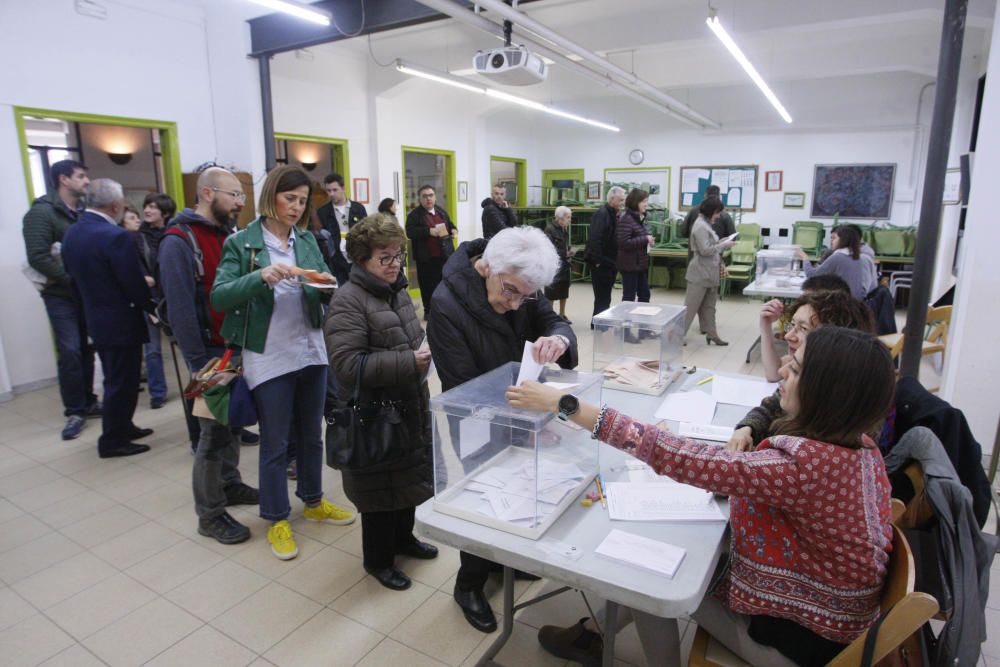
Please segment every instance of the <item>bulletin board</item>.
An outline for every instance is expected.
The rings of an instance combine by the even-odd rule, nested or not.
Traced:
[[[758,165],[734,165],[732,166],[686,166],[680,168],[681,184],[679,194],[679,210],[686,210],[699,205],[704,200],[706,191],[711,184],[719,185],[722,199],[727,208],[752,212],[756,210]]]
[[[896,165],[892,163],[876,164],[816,165],[814,179],[811,217],[839,217],[857,219],[890,219],[893,199],[893,190]]]

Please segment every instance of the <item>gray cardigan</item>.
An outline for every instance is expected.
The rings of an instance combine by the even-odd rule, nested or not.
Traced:
[[[703,287],[715,287],[720,285],[720,267],[722,247],[719,238],[708,222],[700,215],[692,229],[689,241],[692,257],[687,269],[686,282]]]
[[[845,280],[850,288],[852,296],[856,299],[863,300],[869,292],[877,286],[876,274],[873,262],[867,255],[863,254],[856,261],[848,254],[837,251],[832,254],[816,268],[810,261],[804,265],[804,270],[807,276],[819,275],[830,273],[837,275]]]

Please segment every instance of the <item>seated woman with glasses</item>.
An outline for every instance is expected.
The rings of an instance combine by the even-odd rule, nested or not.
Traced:
[[[462,243],[443,267],[443,278],[434,293],[428,324],[428,336],[436,369],[444,392],[512,361],[520,361],[526,341],[533,341],[535,360],[542,363],[556,362],[563,368],[574,368],[577,363],[577,340],[569,324],[553,311],[550,301],[538,292],[551,283],[560,267],[559,257],[545,234],[536,228],[524,226],[504,229],[487,241],[483,239]],[[483,590],[490,571],[500,568],[491,561],[463,552],[454,594],[469,624],[484,633],[496,630],[496,620]],[[436,472],[440,478],[446,471],[440,468]]]
[[[352,397],[362,360],[366,357],[360,382],[360,401],[365,404],[376,400],[398,402],[408,437],[403,451],[392,452],[387,461],[365,469],[342,469],[344,492],[361,513],[363,568],[389,589],[402,590],[409,588],[412,580],[394,566],[396,554],[425,560],[437,557],[437,548],[419,541],[413,535],[415,507],[432,496],[431,427],[426,373],[432,356],[424,343],[425,336],[408,292],[404,272],[406,236],[391,214],[375,214],[354,225],[347,234],[346,249],[352,263],[349,282],[338,290],[323,326],[331,369],[336,374],[339,396],[344,402]]]

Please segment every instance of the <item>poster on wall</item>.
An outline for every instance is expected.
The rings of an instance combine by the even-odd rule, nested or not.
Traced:
[[[353,188],[353,201],[363,204],[367,204],[370,202],[369,189],[369,178],[352,178]]]
[[[875,164],[815,165],[811,218],[834,217],[857,219],[890,219],[891,213],[896,163]]]

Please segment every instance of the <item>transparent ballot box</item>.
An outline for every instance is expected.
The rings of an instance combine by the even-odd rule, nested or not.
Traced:
[[[798,256],[800,247],[796,245],[788,245],[758,251],[756,257],[756,270],[755,279],[759,287],[795,287],[800,286],[806,277],[802,267],[802,261]]]
[[[433,417],[434,507],[437,511],[531,539],[539,539],[598,473],[598,443],[588,431],[551,413],[512,408],[505,400],[505,390],[516,382],[521,363],[511,362],[435,397],[430,402]],[[601,375],[545,368],[539,381],[559,384],[561,389],[595,405],[601,402]]]
[[[629,302],[624,302],[594,316],[593,321],[594,333],[593,370],[602,372],[605,378],[604,387],[658,396],[665,390],[682,366],[683,331],[686,308],[682,306]]]

